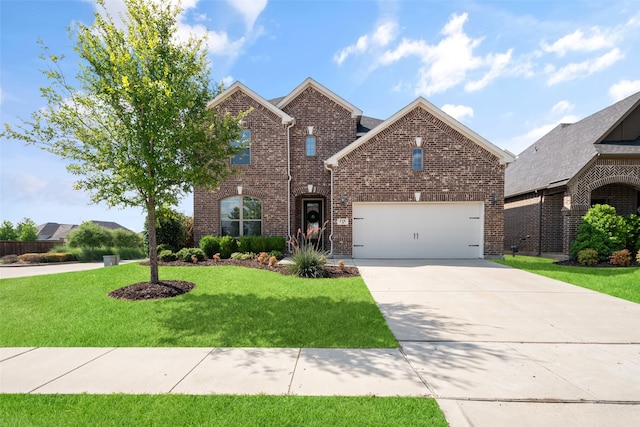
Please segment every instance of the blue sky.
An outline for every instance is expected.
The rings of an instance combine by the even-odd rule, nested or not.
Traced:
[[[640,1],[520,0],[476,1],[435,0],[387,1],[183,0],[184,13],[180,20],[180,32],[207,34],[213,80],[230,84],[237,79],[267,99],[285,95],[310,76],[369,115],[384,120],[421,95],[496,145],[517,154],[560,122],[574,122],[640,90]],[[73,43],[65,29],[76,22],[91,23],[96,9],[94,0],[0,0],[0,122],[13,123],[43,106],[38,89],[45,84],[37,41],[40,37],[53,52],[67,55],[66,75],[75,76]],[[141,209],[118,210],[90,204],[89,195],[72,189],[74,177],[66,172],[64,161],[35,147],[1,139],[0,144],[0,219],[15,222],[27,216],[39,224],[46,222],[77,223],[87,220],[109,220],[140,232],[145,217]],[[114,17],[123,9],[121,0],[106,0]],[[189,195],[177,209],[191,216],[192,199]]]

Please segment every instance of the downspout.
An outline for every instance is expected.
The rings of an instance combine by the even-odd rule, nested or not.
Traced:
[[[287,230],[287,243],[289,247],[289,250],[291,250],[290,243],[292,239],[291,230],[291,183],[292,179],[291,170],[290,140],[290,130],[295,124],[295,118],[288,124],[287,129],[287,173],[288,177],[287,186],[287,211],[288,215]]]
[[[542,252],[542,231],[543,209],[543,194],[542,190],[540,194],[539,207],[539,217],[538,248],[538,252],[537,256],[541,256]]]
[[[334,243],[333,239],[334,231],[333,226],[334,228],[334,178],[333,169],[324,161],[324,168],[330,172],[330,235],[329,233],[330,250],[327,256],[333,256],[333,249]]]

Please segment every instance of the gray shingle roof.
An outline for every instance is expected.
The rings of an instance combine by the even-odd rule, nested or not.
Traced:
[[[634,144],[613,143],[599,144],[629,113],[640,106],[640,92],[635,94],[573,124],[561,124],[523,151],[514,162],[508,165],[505,174],[505,196],[512,196],[540,189],[557,187],[565,184],[599,153],[618,154],[639,152]]]

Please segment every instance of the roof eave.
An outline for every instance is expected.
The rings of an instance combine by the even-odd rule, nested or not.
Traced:
[[[351,112],[351,117],[354,118],[361,117],[363,113],[361,110],[342,98],[319,83],[310,77],[308,77],[290,93],[279,101],[276,105],[279,109],[285,106],[302,92],[309,87],[312,87],[347,110]]]

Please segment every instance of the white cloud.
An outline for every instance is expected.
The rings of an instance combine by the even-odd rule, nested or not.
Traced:
[[[245,22],[246,28],[249,30],[253,29],[254,24],[258,17],[267,6],[267,0],[228,0],[228,3],[237,11],[242,15]]]
[[[611,86],[609,90],[609,94],[615,103],[616,102],[625,98],[639,91],[640,91],[640,80],[631,81],[629,80],[622,80],[617,83]]]
[[[596,58],[586,60],[580,63],[571,63],[562,67],[556,71],[554,68],[547,68],[551,71],[552,75],[548,78],[547,83],[550,86],[566,81],[572,80],[576,78],[590,75],[603,70],[625,57],[620,48],[615,48]]]
[[[364,53],[375,48],[386,47],[389,43],[395,39],[397,32],[398,26],[395,21],[386,21],[376,27],[372,33],[361,36],[358,39],[355,43],[344,48],[337,52],[334,56],[334,61],[340,65],[350,56]]]
[[[461,121],[466,118],[472,118],[474,115],[474,111],[471,107],[463,105],[458,105],[446,104],[441,107],[441,110],[457,120]]]
[[[614,47],[619,38],[615,33],[603,31],[598,27],[592,27],[587,35],[579,29],[570,34],[565,35],[551,44],[542,41],[542,49],[548,53],[554,53],[561,58],[568,53],[574,51],[589,52]]]
[[[225,88],[227,88],[233,83],[235,79],[234,80],[233,76],[230,75],[223,78],[222,79],[222,84],[223,84]]]
[[[464,13],[460,15],[453,14],[440,32],[443,37],[437,44],[432,45],[422,40],[403,39],[395,48],[385,51],[378,60],[379,65],[389,65],[405,58],[414,56],[418,57],[422,64],[418,71],[418,79],[415,90],[415,94],[428,96],[445,91],[465,81],[472,70],[488,68],[487,72],[478,80],[469,82],[464,88],[468,91],[474,91],[484,88],[493,80],[505,73],[511,60],[512,50],[497,54],[491,53],[483,57],[475,55],[474,51],[482,42],[483,38],[473,38],[465,33],[464,26],[468,18],[468,14]]]
[[[551,111],[552,114],[563,114],[563,113],[572,111],[575,106],[568,101],[564,100],[557,102],[552,108]]]

